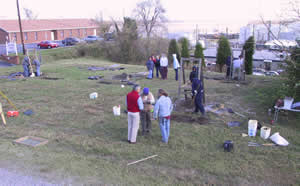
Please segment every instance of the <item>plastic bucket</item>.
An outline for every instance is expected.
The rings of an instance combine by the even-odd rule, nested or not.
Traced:
[[[264,139],[268,139],[270,135],[271,131],[271,128],[267,127],[263,126],[265,127],[262,127],[260,133],[260,137]]]
[[[249,120],[248,125],[248,135],[251,136],[256,136],[257,126],[258,121],[256,120]]]
[[[89,95],[90,97],[90,99],[96,99],[98,97],[98,93],[96,92],[94,92]]]
[[[279,132],[275,133],[269,138],[272,140],[272,141],[278,145],[284,146],[288,146],[289,144],[289,142],[281,136],[280,137]]]
[[[113,112],[115,116],[119,116],[120,114],[120,109],[121,111],[120,105],[118,106],[114,106],[113,108]]]

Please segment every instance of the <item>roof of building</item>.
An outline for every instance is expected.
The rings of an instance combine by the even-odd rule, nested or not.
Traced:
[[[22,20],[22,28],[23,32],[35,31],[52,30],[77,29],[82,28],[95,28],[99,26],[92,20],[90,19],[38,19],[36,20]],[[0,28],[6,31],[7,32],[19,32],[19,25],[18,20],[0,20]]]

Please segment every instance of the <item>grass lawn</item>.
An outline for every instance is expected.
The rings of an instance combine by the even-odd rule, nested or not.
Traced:
[[[30,108],[36,113],[30,117],[23,114],[16,118],[7,118],[7,127],[0,127],[0,166],[9,170],[17,170],[24,173],[44,178],[52,183],[79,185],[192,185],[300,185],[300,128],[299,115],[292,113],[279,115],[279,121],[271,127],[270,122],[272,118],[267,111],[270,106],[265,101],[271,91],[276,79],[251,76],[247,77],[248,84],[238,86],[234,83],[225,83],[215,80],[205,80],[206,94],[206,103],[221,103],[247,117],[246,119],[235,114],[217,115],[213,113],[208,113],[209,122],[202,125],[196,123],[171,121],[170,141],[168,145],[162,144],[160,132],[157,121],[152,121],[153,131],[151,136],[138,136],[136,145],[127,144],[127,115],[122,113],[120,117],[113,116],[112,107],[116,105],[121,105],[121,111],[125,108],[125,96],[131,89],[131,85],[121,89],[120,84],[105,85],[86,78],[92,75],[103,75],[107,80],[116,74],[146,71],[144,66],[120,65],[126,69],[122,71],[101,71],[93,72],[86,69],[89,65],[105,66],[114,64],[107,61],[88,58],[48,61],[41,66],[45,76],[56,78],[64,78],[57,80],[47,80],[39,78],[30,78],[16,81],[0,80],[0,88],[14,103],[21,113]],[[258,137],[242,137],[241,133],[247,133],[247,123],[248,117],[259,121],[272,128],[271,133],[278,132],[291,143],[286,147],[248,147],[248,141],[260,143],[271,143]],[[158,88],[165,88],[173,99],[177,94],[177,83],[174,79],[173,69],[169,69],[169,79],[164,81],[159,79],[149,80],[143,79],[138,81],[139,85],[150,87],[151,92],[156,95]],[[35,148],[19,145],[15,145],[11,142],[18,138],[30,135],[49,139],[49,144]],[[6,75],[13,72],[22,71],[21,66],[7,68],[0,68],[0,75]],[[234,144],[234,151],[229,153],[223,150],[222,145],[225,140],[232,140]],[[127,163],[156,154],[158,157],[127,167]],[[239,121],[243,123],[240,127],[228,128],[225,124],[230,121]],[[179,109],[173,114],[181,114],[192,118],[196,116],[183,109]],[[0,97],[5,111],[12,109],[4,99]],[[90,101],[89,94],[93,92],[98,92],[98,98]],[[207,76],[222,76],[216,73],[206,73]]]

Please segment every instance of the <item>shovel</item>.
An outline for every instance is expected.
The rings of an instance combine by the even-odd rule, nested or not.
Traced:
[[[276,144],[272,143],[260,144],[252,142],[248,142],[248,146],[256,146],[254,147],[263,146],[276,146]]]

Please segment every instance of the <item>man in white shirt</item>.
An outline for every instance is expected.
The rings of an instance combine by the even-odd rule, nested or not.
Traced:
[[[235,77],[237,73],[238,75],[237,79],[240,80],[241,78],[241,68],[243,64],[242,54],[241,56],[240,54],[239,58],[233,61],[233,80]]]

